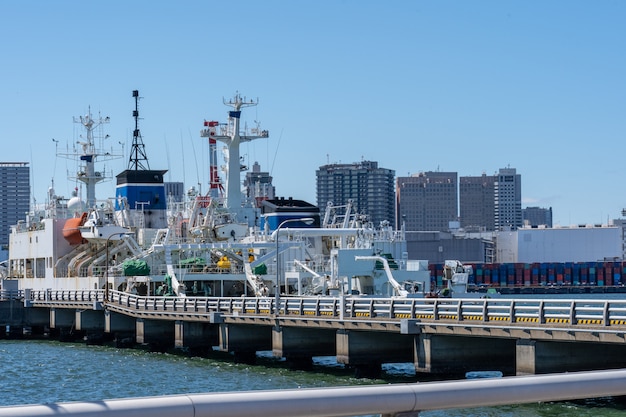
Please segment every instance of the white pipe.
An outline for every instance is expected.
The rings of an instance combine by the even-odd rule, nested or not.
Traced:
[[[75,417],[137,417],[141,416],[162,417],[232,417],[260,415],[278,417],[315,417],[350,416],[368,414],[393,414],[455,408],[466,408],[614,396],[626,394],[626,371],[619,370],[610,371],[576,372],[569,373],[426,383],[364,386],[311,389],[195,394],[159,397],[139,398],[7,407],[0,407],[0,417],[57,417],[61,415]]]
[[[381,256],[355,256],[355,260],[372,260],[381,262],[383,264],[388,280],[395,290],[400,297],[407,297],[408,293],[394,278],[391,272],[387,259]]]

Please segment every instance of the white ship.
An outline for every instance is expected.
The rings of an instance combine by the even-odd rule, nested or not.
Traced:
[[[77,177],[87,188],[85,203],[77,196],[67,199],[56,196],[53,189],[49,191],[47,208],[40,210],[32,210],[24,221],[11,228],[8,267],[1,285],[5,289],[97,289],[108,288],[142,295],[187,296],[275,296],[277,292],[281,295],[337,296],[343,294],[367,296],[420,296],[430,291],[430,275],[425,261],[409,260],[403,231],[394,231],[388,223],[374,228],[365,217],[353,212],[350,203],[342,207],[328,206],[322,217],[318,207],[299,200],[286,199],[244,198],[241,189],[240,143],[269,137],[268,130],[242,128],[240,121],[243,108],[257,105],[257,101],[244,99],[239,94],[223,103],[231,108],[226,123],[206,122],[200,137],[208,138],[210,153],[210,192],[203,196],[191,189],[185,201],[178,203],[168,202],[163,181],[164,170],[150,170],[138,126],[138,92],[134,90],[135,104],[135,127],[128,169],[118,174],[115,200],[97,201],[94,188],[105,176],[95,168],[100,157],[111,156],[96,150],[93,130],[109,119],[94,119],[89,115],[79,119],[86,131],[81,154],[77,155],[82,164]],[[224,182],[217,176],[217,142],[224,143],[227,157]]]

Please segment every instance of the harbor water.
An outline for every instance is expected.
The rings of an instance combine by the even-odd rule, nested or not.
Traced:
[[[284,362],[274,360],[269,353],[259,357],[257,365],[238,364],[226,355],[218,354],[219,358],[201,358],[172,354],[156,353],[140,350],[86,345],[81,343],[65,343],[43,340],[0,340],[0,406],[78,401],[89,401],[105,399],[213,392],[326,387],[418,382],[410,364],[386,365],[381,379],[356,379],[351,372],[329,358],[317,359],[312,370],[302,371],[289,369]],[[626,416],[626,408],[623,403],[610,398],[562,402],[420,412],[423,417],[438,417],[467,416],[471,417],[500,416],[545,417],[566,415],[575,417],[592,416]],[[453,401],[454,393],[449,397]]]

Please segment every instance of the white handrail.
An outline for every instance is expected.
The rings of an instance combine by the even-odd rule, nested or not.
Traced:
[[[241,416],[308,417],[332,417],[371,414],[393,415],[423,411],[456,408],[466,408],[614,396],[626,394],[626,370],[613,371],[577,372],[559,374],[425,383],[343,387],[310,389],[194,394],[67,403],[54,403],[39,405],[0,407],[0,417],[57,417],[61,415],[71,417],[134,417],[141,415],[156,417],[237,417]]]

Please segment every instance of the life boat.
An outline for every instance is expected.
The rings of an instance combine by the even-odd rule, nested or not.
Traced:
[[[87,218],[87,214],[88,213],[84,212],[81,217],[76,217],[67,219],[62,230],[62,235],[70,245],[75,245],[79,244],[83,242],[83,238],[80,231],[79,227],[82,226]]]

